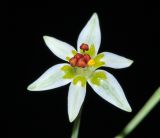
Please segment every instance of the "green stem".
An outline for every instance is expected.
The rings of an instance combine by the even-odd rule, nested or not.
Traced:
[[[129,133],[133,131],[136,126],[144,119],[151,110],[155,107],[158,102],[160,102],[160,86],[155,92],[146,103],[142,108],[137,114],[126,126],[119,135],[118,135],[114,138],[125,138]]]
[[[74,122],[72,133],[71,138],[78,138],[79,130],[80,124],[81,114],[81,110],[79,114],[77,117]]]

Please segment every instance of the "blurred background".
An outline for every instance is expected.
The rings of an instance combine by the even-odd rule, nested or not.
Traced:
[[[8,2],[8,6],[7,10],[9,22],[8,23],[8,35],[10,46],[10,62],[13,76],[11,80],[15,87],[7,87],[6,91],[9,101],[6,105],[6,113],[7,131],[6,136],[19,138],[69,138],[72,130],[72,124],[69,123],[67,111],[67,97],[69,85],[48,91],[40,92],[30,92],[26,90],[27,86],[43,73],[47,69],[56,64],[64,62],[53,54],[46,46],[43,40],[43,35],[53,36],[70,44],[76,47],[78,35],[93,13],[97,12],[99,16],[102,38],[101,47],[99,52],[108,51],[121,55],[134,60],[134,64],[129,68],[118,70],[108,68],[104,68],[111,73],[117,78],[121,85],[133,110],[132,114],[125,112],[113,106],[101,98],[87,85],[87,93],[83,108],[79,138],[112,138],[119,133],[141,108],[157,88],[160,84],[159,73],[160,43],[159,8],[158,3],[141,1],[136,2],[120,1],[73,1],[56,1],[52,1],[36,2],[23,1],[19,2]],[[144,120],[127,138],[153,138],[158,136],[160,132],[156,129],[160,127],[160,103],[154,109]]]

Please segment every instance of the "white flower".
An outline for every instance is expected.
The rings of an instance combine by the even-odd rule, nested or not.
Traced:
[[[119,108],[126,111],[131,112],[131,108],[128,102],[120,85],[114,76],[108,72],[103,70],[97,69],[102,66],[109,67],[117,69],[129,67],[133,62],[133,61],[118,55],[108,52],[103,52],[97,55],[100,45],[101,39],[101,35],[98,17],[96,13],[94,13],[79,35],[77,43],[77,52],[74,47],[53,37],[45,36],[43,37],[46,44],[51,51],[58,57],[68,62],[69,63],[63,63],[55,65],[46,71],[46,72],[30,85],[26,88],[31,91],[41,91],[53,89],[67,84],[71,82],[69,87],[68,100],[68,113],[70,122],[74,121],[78,114],[83,103],[86,93],[86,83],[88,82],[95,92],[105,100],[109,102]]]

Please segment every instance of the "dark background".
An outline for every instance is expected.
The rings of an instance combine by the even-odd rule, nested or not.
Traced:
[[[106,1],[104,2],[100,0],[96,2],[92,1],[85,1],[67,2],[61,1],[29,2],[22,1],[20,2],[8,2],[8,36],[10,44],[10,65],[12,77],[12,83],[15,87],[7,87],[6,91],[8,95],[8,101],[6,113],[7,131],[6,136],[19,138],[69,138],[71,133],[72,126],[69,122],[67,112],[67,103],[68,85],[63,87],[48,91],[40,92],[27,92],[26,87],[38,77],[47,69],[52,66],[63,61],[52,54],[50,50],[46,47],[42,38],[45,35],[53,36],[70,44],[76,47],[77,38],[81,30],[94,12],[97,12],[99,16],[102,35],[102,39],[100,51],[109,51],[129,58],[134,60],[134,64],[129,68],[117,70],[106,68],[106,70],[112,73],[118,79],[124,90],[128,100],[133,110],[132,114],[125,112],[111,105],[95,94],[91,88],[87,85],[87,93],[84,104],[83,109],[79,138],[112,138],[121,131],[124,127],[144,104],[156,89],[159,85],[159,76],[160,36],[159,32],[160,28],[158,3],[138,1],[139,2],[113,1]],[[160,104],[154,108],[154,109],[144,120],[127,138],[139,138],[143,137],[152,138],[159,136],[160,119],[159,118],[160,114],[159,110]]]

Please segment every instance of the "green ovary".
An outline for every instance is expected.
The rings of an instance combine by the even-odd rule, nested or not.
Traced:
[[[106,74],[102,71],[98,71],[100,72],[95,72],[92,76],[91,81],[92,83],[98,86],[100,85],[100,81],[102,80],[106,80],[107,78]]]

